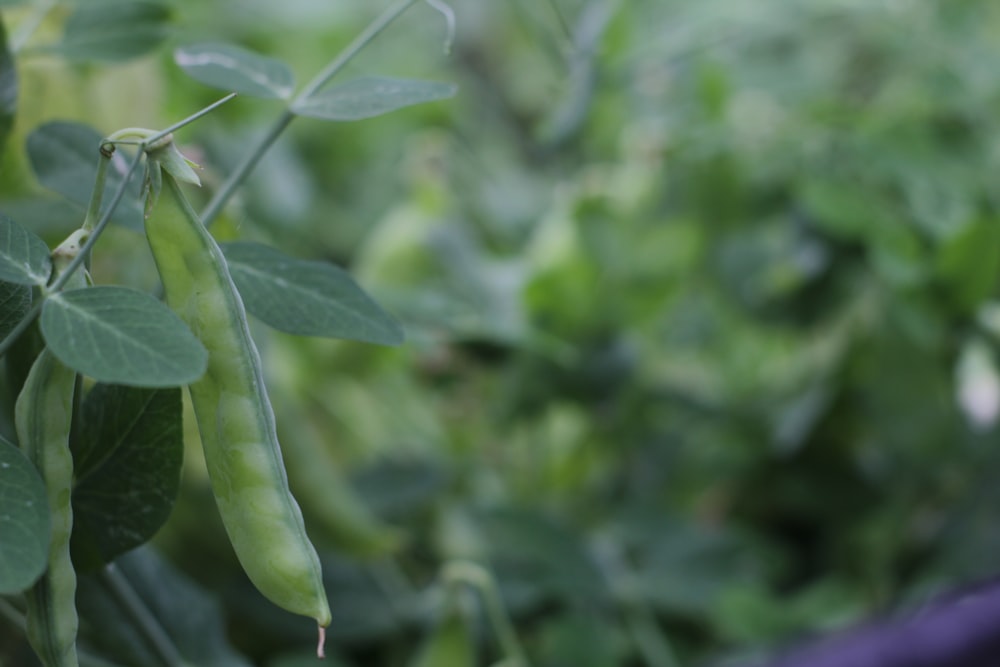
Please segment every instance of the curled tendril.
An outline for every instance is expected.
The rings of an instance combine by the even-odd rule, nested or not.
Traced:
[[[455,14],[451,7],[442,0],[425,0],[428,5],[443,15],[445,19],[447,27],[447,34],[444,45],[444,50],[445,54],[449,54],[455,37],[456,27],[456,23]]]

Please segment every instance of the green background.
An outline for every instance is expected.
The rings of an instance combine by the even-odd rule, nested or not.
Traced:
[[[321,548],[334,615],[330,645],[346,665],[403,665],[417,658],[428,634],[460,607],[480,665],[504,657],[479,595],[442,596],[441,567],[468,558],[492,571],[531,664],[545,666],[744,664],[798,638],[920,603],[933,593],[994,574],[1000,538],[1000,450],[997,446],[1000,211],[1000,4],[983,0],[918,2],[669,0],[454,0],[458,28],[449,54],[443,17],[419,2],[348,66],[337,82],[363,76],[412,77],[458,84],[457,96],[355,124],[296,119],[213,229],[221,240],[261,240],[298,257],[336,262],[404,325],[408,342],[397,348],[292,336],[255,325],[283,441],[323,450],[349,498],[399,531],[394,553],[372,557],[343,537],[329,540],[305,501],[306,523]],[[20,84],[16,121],[0,161],[0,210],[53,243],[80,224],[79,212],[36,183],[24,147],[27,134],[48,120],[79,120],[106,134],[126,126],[165,127],[222,95],[186,77],[171,59],[172,48],[205,40],[230,42],[288,62],[301,86],[365,26],[386,3],[308,0],[192,1],[174,2],[139,56],[56,50],[71,7],[53,9],[16,58]],[[314,627],[267,604],[244,579],[221,532],[197,448],[188,448],[178,506],[153,543],[187,579],[177,589],[218,626],[219,649],[204,664],[261,664],[290,667],[310,652]],[[184,154],[202,165],[203,204],[282,104],[241,97],[176,135]],[[156,276],[140,236],[115,226],[94,252],[94,280],[153,289]],[[97,623],[83,637],[95,655],[111,655],[118,640]],[[124,567],[137,582],[166,563],[136,551]],[[145,595],[181,622],[156,574]],[[3,11],[12,37],[31,15],[25,6]]]

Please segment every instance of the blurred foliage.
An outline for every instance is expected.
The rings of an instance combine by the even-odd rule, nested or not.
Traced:
[[[342,665],[400,665],[432,649],[425,633],[450,626],[457,602],[439,593],[438,571],[454,558],[476,561],[492,571],[531,663],[544,666],[742,664],[790,641],[920,600],[930,592],[992,574],[1000,535],[997,347],[1000,342],[1000,197],[995,182],[1000,162],[999,4],[990,1],[740,0],[619,2],[615,0],[454,0],[458,31],[450,56],[442,53],[443,21],[424,4],[417,5],[347,69],[345,76],[409,76],[458,83],[457,98],[346,126],[300,119],[268,155],[216,229],[219,236],[266,240],[302,257],[337,261],[404,323],[410,342],[397,350],[258,332],[284,438],[322,447],[363,502],[364,520],[389,523],[396,552],[375,558],[334,539],[323,557],[335,619],[329,633]],[[304,81],[376,15],[371,2],[176,0],[165,45],[141,59],[113,67],[73,64],[28,48],[18,61],[21,96],[15,128],[3,154],[0,210],[54,239],[76,224],[41,195],[23,155],[24,136],[47,119],[82,120],[106,133],[123,126],[164,126],[217,98],[217,93],[184,77],[170,59],[170,47],[203,39],[227,41],[285,60]],[[258,664],[296,666],[314,629],[265,603],[240,573],[216,518],[197,451],[191,449],[177,509],[154,543],[188,576],[220,596],[233,644]],[[279,107],[241,98],[181,133],[210,193]],[[148,284],[148,262],[132,232],[121,230],[94,256],[97,281]],[[461,607],[477,664],[493,664],[504,655],[476,599]],[[320,512],[305,506],[306,520],[323,543]],[[9,11],[13,35],[28,9]],[[35,37],[42,44],[57,32],[46,22]]]

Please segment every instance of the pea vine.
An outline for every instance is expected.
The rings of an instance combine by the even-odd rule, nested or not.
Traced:
[[[94,176],[80,226],[52,252],[39,235],[0,215],[0,291],[4,292],[0,349],[13,395],[17,445],[0,440],[0,531],[17,528],[24,538],[0,544],[0,614],[22,628],[43,665],[105,664],[100,646],[78,639],[95,606],[124,614],[143,640],[128,659],[137,664],[179,665],[194,660],[161,624],[165,603],[144,597],[137,551],[166,521],[177,493],[183,442],[181,386],[189,389],[217,505],[238,559],[255,587],[278,607],[315,619],[320,629],[318,655],[324,654],[324,628],[332,621],[320,560],[304,526],[299,501],[314,502],[316,481],[290,491],[286,470],[313,467],[312,453],[279,448],[274,415],[246,314],[285,332],[392,346],[403,343],[403,328],[338,266],[288,257],[271,246],[246,242],[218,244],[206,229],[220,215],[271,146],[297,117],[343,122],[361,120],[455,95],[454,84],[370,76],[328,86],[344,67],[419,0],[401,0],[390,5],[295,95],[294,74],[285,63],[231,44],[190,44],[175,50],[175,63],[195,80],[229,94],[163,130],[127,128],[103,135],[83,125],[55,122],[40,126],[29,137],[29,153],[42,184],[79,203],[81,174]],[[37,3],[22,19],[13,41],[0,44],[5,66],[17,57],[56,53],[71,61],[110,55],[131,57],[159,41],[165,9],[156,3],[80,5],[68,19],[60,43],[35,45],[32,38],[56,4]],[[174,145],[174,134],[238,96],[280,100],[286,105],[197,214],[180,183],[199,184],[196,170]],[[134,225],[139,211],[163,289],[162,297],[132,287],[93,284],[87,269],[99,240],[113,221]],[[316,513],[345,547],[385,556],[402,541],[341,489],[341,501]],[[484,591],[488,615],[511,666],[527,664],[487,573],[468,565],[447,570],[443,585],[451,601],[460,582]],[[467,636],[466,622],[447,620],[455,607],[450,601],[418,662],[427,665],[445,635]],[[424,0],[447,21],[446,51],[454,36],[455,16],[441,0]],[[69,155],[96,157],[96,168],[67,167]]]

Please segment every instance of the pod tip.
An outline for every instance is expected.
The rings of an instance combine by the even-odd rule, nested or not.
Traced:
[[[319,624],[318,632],[317,658],[321,659],[325,659],[325,646],[326,632],[325,627]]]

